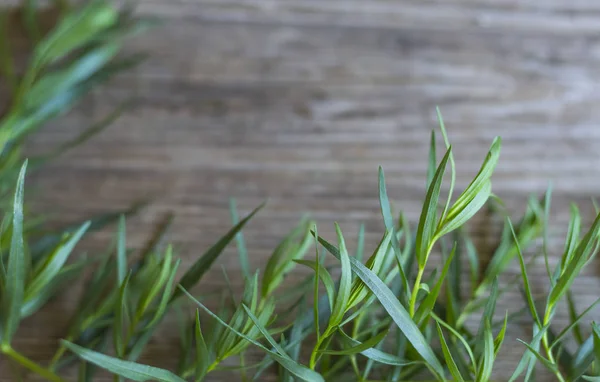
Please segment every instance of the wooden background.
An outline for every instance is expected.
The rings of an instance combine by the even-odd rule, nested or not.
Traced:
[[[578,202],[587,221],[594,215],[590,198],[599,195],[600,175],[600,86],[600,2],[590,0],[153,0],[141,0],[138,12],[163,18],[164,26],[135,40],[130,48],[152,54],[146,65],[95,93],[86,104],[37,136],[30,142],[30,153],[38,153],[70,137],[129,97],[135,97],[134,107],[104,133],[29,179],[31,197],[39,210],[53,214],[62,223],[112,208],[124,207],[141,198],[152,197],[155,202],[129,223],[128,232],[132,247],[141,246],[156,222],[169,210],[177,216],[170,238],[181,249],[184,265],[190,263],[229,228],[228,197],[236,197],[243,214],[268,197],[268,205],[245,230],[252,265],[260,268],[272,248],[306,211],[318,220],[321,233],[331,237],[333,222],[338,220],[352,242],[360,222],[365,222],[370,250],[382,232],[377,195],[377,166],[382,165],[386,173],[388,190],[396,208],[406,211],[415,222],[423,195],[429,132],[436,127],[435,106],[440,105],[455,150],[459,189],[465,186],[477,170],[494,136],[503,136],[502,157],[494,177],[494,192],[516,209],[523,208],[530,193],[542,194],[550,181],[554,186],[553,233],[565,232],[569,201]],[[73,308],[71,298],[52,302],[42,315],[26,322],[19,345],[33,358],[46,359],[63,332],[65,312]],[[143,359],[156,365],[170,365],[177,356],[176,330],[169,324]],[[585,269],[585,277],[575,284],[580,311],[596,297],[599,285],[596,269]],[[498,380],[504,380],[523,350],[512,338],[506,344]],[[241,280],[233,246],[221,260],[238,287]],[[481,248],[494,243],[487,222],[480,217],[474,230]],[[198,292],[224,287],[221,271],[216,266]],[[545,291],[541,263],[531,271],[537,293]],[[498,311],[517,309],[522,302],[516,290]],[[561,252],[561,236],[553,236],[553,254]]]

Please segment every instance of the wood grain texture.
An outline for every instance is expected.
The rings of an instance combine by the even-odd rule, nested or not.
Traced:
[[[549,181],[555,186],[554,233],[565,233],[569,201],[579,203],[588,222],[594,212],[589,198],[597,196],[600,183],[600,86],[600,2],[592,0],[395,0],[142,0],[138,12],[164,18],[164,26],[132,42],[131,49],[150,52],[152,58],[137,71],[122,77],[96,93],[81,107],[32,139],[28,151],[33,155],[69,138],[128,98],[135,97],[135,106],[106,132],[29,179],[31,198],[39,210],[56,214],[59,224],[113,207],[124,207],[141,198],[153,198],[153,204],[130,223],[128,231],[132,246],[141,246],[153,225],[167,210],[178,216],[170,237],[180,248],[186,266],[229,227],[228,198],[234,196],[245,213],[268,197],[268,206],[245,230],[252,266],[261,267],[272,248],[306,211],[320,222],[320,232],[331,238],[334,221],[339,221],[351,242],[360,222],[365,222],[369,248],[373,248],[382,228],[377,196],[377,165],[385,169],[390,197],[414,221],[418,216],[424,188],[429,132],[436,126],[435,106],[440,105],[455,149],[459,188],[464,187],[476,172],[494,136],[504,137],[502,156],[494,178],[494,191],[514,209],[523,208],[530,193],[542,194]],[[43,315],[26,322],[18,346],[32,357],[47,358],[64,327],[64,312],[73,309],[73,298],[52,302]],[[176,360],[176,332],[165,327],[162,338],[151,345],[145,361],[167,366]],[[598,269],[594,266],[574,286],[581,308],[598,296]],[[473,228],[481,248],[489,248],[499,227],[479,217]],[[513,339],[505,345],[498,381],[504,379],[523,350]],[[205,290],[223,288],[222,274],[217,266],[203,283]],[[232,275],[240,275],[233,247],[220,261]],[[543,292],[544,269],[541,262],[532,270],[536,292]],[[517,291],[508,294],[498,312],[514,308],[521,300]],[[560,253],[561,236],[553,235],[552,253]],[[107,238],[107,233],[95,236],[97,242]]]

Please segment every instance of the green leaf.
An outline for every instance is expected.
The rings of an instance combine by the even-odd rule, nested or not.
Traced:
[[[320,352],[324,354],[337,355],[352,355],[363,352],[366,350],[373,348],[385,338],[389,330],[385,330],[363,342],[358,344],[351,347],[346,348],[342,350],[320,350]]]
[[[250,277],[249,265],[247,248],[246,247],[243,232],[240,230],[235,236],[239,257],[240,266],[242,273],[246,278]],[[235,225],[239,223],[239,218],[237,210],[236,203],[235,199],[231,198],[230,201],[230,212],[232,223]]]
[[[385,184],[385,177],[381,165],[379,168],[379,193],[380,207],[386,230],[392,232],[391,239],[392,248],[393,248],[397,263],[400,276],[402,283],[402,290],[407,297],[409,297],[409,288],[408,279],[405,274],[402,264],[402,256],[396,234],[396,229],[393,220],[391,208]]]
[[[39,5],[37,0],[25,0],[22,10],[23,11],[22,18],[23,24],[27,32],[29,39],[31,39],[33,43],[37,43],[41,37],[41,34],[39,28],[39,23],[37,15],[37,10]]]
[[[243,219],[222,237],[197,260],[185,273],[179,282],[179,285],[184,289],[188,289],[194,286],[203,276],[229,243],[235,236],[245,225],[264,205],[264,202]],[[174,291],[171,301],[172,303],[174,301],[182,295],[181,288]]]
[[[416,237],[415,250],[419,268],[424,268],[431,248],[433,239],[437,225],[436,218],[441,186],[446,166],[452,149],[450,147],[443,158],[436,172],[428,189],[419,221]]]
[[[308,267],[314,270],[316,275],[322,282],[325,288],[329,301],[331,311],[333,311],[333,304],[335,300],[335,284],[330,274],[325,267],[324,268],[321,264],[314,261],[306,260],[293,260],[297,263]]]
[[[539,318],[531,290],[530,284],[523,255],[520,246],[518,239],[513,226],[511,222],[509,217],[507,215],[506,220],[511,231],[516,248],[520,264],[521,274],[523,281],[527,302],[530,309],[531,314],[538,326],[543,326]]]
[[[110,5],[103,1],[92,1],[78,12],[67,15],[53,31],[36,46],[34,57],[38,67],[57,60],[73,50],[88,42],[98,33],[108,28],[117,22],[118,14]]]
[[[24,300],[26,271],[27,267],[23,239],[23,206],[24,180],[28,161],[24,161],[19,174],[14,197],[12,216],[12,229],[11,242],[6,271],[6,282],[4,290],[4,295],[2,299],[2,321],[3,325],[2,338],[2,346],[9,346],[20,322],[22,305]]]
[[[506,312],[504,321],[500,331],[499,332],[494,341],[494,354],[496,357],[503,343],[506,333],[507,326],[508,322],[508,312]]]
[[[509,381],[510,382],[517,380],[517,379],[529,365],[534,363],[534,359],[535,353],[531,351],[526,351],[523,355]],[[539,329],[537,325],[534,324],[534,336],[531,342],[527,348],[532,350],[536,352],[539,347],[542,338],[544,334],[547,330],[548,326],[543,327]]]
[[[578,348],[574,356],[569,373],[569,380],[574,381],[585,373],[594,360],[595,358],[594,350],[593,335],[590,335],[586,341]]]
[[[512,260],[517,254],[517,250],[508,222],[505,222],[499,246],[495,250],[491,260],[486,268],[484,277],[480,284],[475,291],[475,295],[479,297],[485,293],[495,278],[499,276],[507,267]],[[523,250],[529,247],[539,235],[541,231],[542,221],[542,217],[537,207],[538,202],[534,198],[530,198],[524,215],[515,227],[520,247]],[[501,214],[506,214],[502,210]]]
[[[21,308],[21,319],[25,318],[36,312],[56,293],[59,288],[77,276],[81,274],[84,268],[92,262],[88,260],[84,259],[71,265],[66,266],[61,269],[44,288],[39,291],[39,293],[35,294],[26,295],[25,299]]]
[[[62,339],[61,344],[76,354],[81,358],[87,361],[103,368],[114,374],[136,381],[142,381],[177,382],[185,382],[185,380],[166,370],[158,368],[140,364],[134,362],[121,360],[92,350],[87,349]]]
[[[5,10],[0,13],[0,73],[4,78],[9,87],[9,90],[14,91],[17,78],[15,74],[14,61],[9,38],[9,12]]]
[[[539,361],[550,371],[554,373],[556,373],[558,369],[557,370],[557,366],[550,361],[544,357],[533,347],[529,344],[519,339],[516,340],[518,341],[525,345],[528,349],[536,358]]]
[[[492,319],[494,315],[498,296],[498,284],[497,280],[494,280],[490,294],[487,299],[487,303],[486,304],[480,321],[480,325],[477,333],[474,348],[474,353],[477,358],[487,350],[486,346],[489,345],[484,341],[487,335],[486,331],[489,323]]]
[[[543,248],[544,260],[547,274],[551,283],[554,283],[554,281],[550,267],[549,262],[548,246],[549,240],[549,224],[551,201],[552,191],[552,187],[550,184],[545,194],[544,203],[544,208],[543,231]]]
[[[129,337],[129,333],[128,333],[130,321],[128,311],[128,287],[131,274],[130,272],[119,286],[119,296],[116,307],[113,336],[115,352],[119,358],[124,358],[127,344],[124,340]]]
[[[484,206],[492,192],[491,182],[487,181],[482,185],[480,190],[474,195],[472,199],[463,209],[455,211],[454,208],[451,208],[443,224],[436,235],[436,237],[441,237],[450,232],[462,226],[470,219]]]
[[[478,369],[477,381],[486,382],[490,380],[494,363],[494,356],[495,352],[494,345],[494,341],[490,324],[489,316],[485,321],[483,335],[484,347],[483,345],[484,350],[482,354],[482,360]]]
[[[593,255],[595,251],[594,247],[598,241],[598,236],[600,232],[600,214],[598,214],[590,229],[575,249],[572,256],[567,261],[561,275],[552,289],[549,296],[548,301],[548,306],[554,306],[558,301],[567,291],[589,258]]]
[[[436,302],[447,274],[450,266],[454,257],[456,250],[456,242],[444,264],[442,271],[433,289],[425,298],[421,303],[418,308],[413,318],[415,322],[419,325],[427,318],[429,314],[432,310]],[[420,285],[426,285],[425,283]]]
[[[119,219],[117,237],[117,281],[119,286],[121,286],[126,276],[127,272],[126,242],[126,227],[125,216],[121,215]]]
[[[335,226],[338,239],[339,253],[339,258],[341,262],[341,274],[338,291],[336,296],[329,323],[329,328],[332,329],[336,327],[342,320],[347,309],[351,292],[352,280],[352,268],[350,264],[350,257],[346,248],[344,239],[339,225],[336,222]]]
[[[197,309],[196,314],[195,332],[196,350],[196,371],[195,369],[196,377],[195,375],[197,381],[202,380],[206,373],[210,364],[209,356],[209,352],[206,343],[202,334],[200,322],[199,312]]]
[[[574,323],[572,327],[575,340],[580,346],[583,342],[583,336],[580,328],[578,324],[578,315],[576,309],[575,302],[572,294],[569,290],[567,293],[567,304],[569,313],[569,317],[572,323]]]
[[[600,327],[594,322],[592,322],[592,328],[593,342],[596,361],[600,361]]]
[[[178,259],[175,263],[175,265],[171,268],[169,276],[160,301],[153,318],[146,326],[146,330],[150,329],[160,322],[166,313],[169,301],[172,295],[174,284],[174,280],[181,261]]]
[[[114,58],[120,49],[120,45],[116,43],[109,43],[86,52],[83,56],[74,62],[67,68],[47,74],[34,84],[28,92],[24,100],[24,106],[25,110],[30,110],[41,107],[52,98],[66,91],[89,78],[104,67],[110,60]]]
[[[489,186],[490,179],[497,164],[499,158],[501,145],[501,139],[497,136],[493,142],[481,167],[477,175],[469,185],[457,199],[448,212],[445,221],[451,221],[455,219],[457,215],[466,209],[468,205],[473,204],[479,194]]]
[[[364,243],[365,227],[363,223],[361,223],[359,229],[359,231],[357,237],[357,246],[355,258],[356,256],[357,260],[361,261],[363,260],[364,252]],[[316,232],[316,228],[314,231]]]
[[[442,213],[440,221],[445,220],[451,201],[453,194],[455,183],[456,173],[455,166],[455,162],[453,153],[450,154],[451,174],[451,178],[447,200]],[[448,137],[443,118],[439,107],[436,107],[436,112],[438,120],[440,131],[441,131],[446,148],[446,150],[449,150],[451,146]]]
[[[80,240],[88,229],[91,223],[88,221],[81,226],[74,234],[67,234],[64,243],[61,243],[46,260],[40,268],[36,271],[32,281],[27,286],[25,294],[26,298],[30,298],[37,294],[52,281],[55,276],[60,272],[76,245]]]
[[[436,148],[436,143],[435,130],[432,130],[431,133],[430,143],[430,147],[428,160],[427,177],[427,181],[426,186],[428,189],[435,174],[436,170],[437,163]]]
[[[451,354],[445,339],[440,325],[436,321],[436,326],[442,347],[442,349],[446,363],[451,374],[455,381],[460,382],[464,380]]]
[[[410,361],[404,360],[394,355],[382,351],[374,347],[370,347],[360,351],[360,354],[368,358],[368,359],[382,364],[394,366],[405,366],[421,363],[417,361]],[[362,343],[352,338],[342,331],[340,330],[341,337],[340,340],[345,347],[349,350],[363,348],[367,342]]]
[[[283,281],[285,274],[293,268],[294,264],[292,260],[303,258],[305,254],[308,250],[311,244],[312,240],[310,236],[310,230],[314,223],[310,221],[304,220],[291,231],[275,249],[266,264],[262,281],[262,296],[266,297],[272,294],[275,290]],[[298,243],[297,240],[301,237]]]
[[[560,344],[562,340],[565,336],[567,334],[576,327],[577,327],[580,320],[588,313],[600,302],[600,298],[598,298],[585,310],[581,314],[576,317],[571,317],[571,323],[566,327],[557,335],[552,344],[549,349],[551,349],[558,344]],[[581,343],[583,343],[583,338]]]
[[[469,357],[471,364],[472,369],[476,370],[476,364],[475,357],[468,342],[466,340],[458,331],[451,326],[445,322],[439,317],[433,313],[430,313],[432,317],[436,322],[438,324],[442,326],[452,333],[461,343],[465,349]]]
[[[393,293],[374,273],[361,263],[353,258],[349,258],[352,269],[355,273],[363,282],[368,289],[375,295],[389,315],[423,359],[428,367],[433,371],[436,376],[443,377],[444,373],[443,368],[429,344],[411,318],[409,314],[406,310],[400,303]],[[319,242],[333,255],[339,259],[341,256],[338,249],[319,236]]]
[[[265,337],[277,351],[277,352],[270,350],[255,340],[238,331],[226,323],[222,319],[207,308],[200,302],[194,298],[180,285],[179,286],[180,290],[184,293],[202,309],[219,323],[230,331],[238,336],[242,339],[258,347],[267,353],[291,373],[302,380],[312,382],[320,382],[324,380],[320,374],[303,366],[292,360],[272,338],[264,328],[260,325],[259,320],[254,317],[248,308],[244,306],[250,318]]]

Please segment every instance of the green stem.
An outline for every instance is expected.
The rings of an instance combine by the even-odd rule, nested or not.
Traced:
[[[409,310],[409,311],[411,318],[414,316],[417,298],[422,277],[424,273],[424,267],[422,268],[420,267],[418,271],[418,272],[412,292],[410,301]]]
[[[547,330],[543,335],[542,339],[542,343],[548,357],[548,359],[552,364],[556,365],[556,361],[553,355],[549,345]],[[543,323],[543,328],[549,323],[550,317],[551,308],[548,308],[544,316]],[[557,367],[555,375],[560,382],[566,382],[560,371],[558,367]]]
[[[66,346],[65,348],[61,343],[59,346],[50,363],[48,369],[52,371],[55,371],[57,364],[64,354],[66,350]],[[67,336],[66,341],[72,342],[73,340],[72,336]]]
[[[317,362],[317,358],[319,350],[324,341],[324,340],[327,336],[327,331],[321,336],[320,336],[315,345],[311,353],[310,361],[309,366],[311,370],[314,370]]]
[[[9,357],[22,366],[52,382],[66,382],[61,378],[55,374],[51,371],[39,365],[32,361],[28,358],[14,350],[8,345],[3,345],[1,350],[5,355]]]

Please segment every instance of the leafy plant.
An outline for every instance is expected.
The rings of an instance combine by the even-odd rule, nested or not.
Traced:
[[[242,379],[259,380],[272,366],[280,381],[403,380],[462,380],[489,381],[494,377],[496,360],[509,333],[511,319],[529,313],[532,338],[523,341],[523,356],[510,379],[534,380],[536,370],[546,369],[559,381],[596,380],[600,377],[599,327],[592,321],[587,332],[580,323],[600,300],[578,314],[569,289],[583,267],[594,258],[600,243],[600,214],[582,237],[580,214],[574,205],[562,258],[553,270],[546,260],[549,286],[544,308],[533,294],[527,270],[536,254],[527,262],[523,250],[539,238],[547,242],[551,194],[550,189],[541,202],[532,197],[523,218],[514,226],[500,199],[491,192],[491,177],[499,157],[500,139],[494,140],[477,174],[463,192],[453,200],[455,170],[449,141],[440,115],[440,127],[447,152],[438,164],[435,155],[435,134],[431,142],[427,188],[420,218],[414,228],[401,213],[396,221],[387,195],[383,170],[379,170],[379,195],[385,230],[377,247],[363,263],[364,227],[360,232],[356,253],[349,252],[341,227],[336,224],[336,245],[319,235],[315,221],[305,220],[289,233],[272,253],[262,278],[243,267],[245,290],[239,298],[231,291],[219,298],[221,307],[215,314],[203,301],[211,296],[194,297],[191,291],[231,241],[237,244],[241,264],[249,264],[242,228],[262,206],[240,221],[233,200],[231,204],[233,228],[202,255],[176,282],[179,265],[174,248],[151,245],[134,260],[126,246],[125,217],[119,220],[115,245],[104,255],[52,363],[46,368],[29,362],[9,346],[29,295],[38,298],[43,286],[74,265],[65,265],[64,260],[88,225],[67,237],[42,268],[30,267],[22,238],[22,211],[24,168],[20,171],[9,222],[1,232],[8,248],[2,274],[2,352],[48,380],[61,381],[58,372],[79,357],[80,381],[91,381],[98,366],[114,374],[116,380],[203,381],[220,369],[240,374]],[[178,370],[170,371],[136,362],[166,313],[188,301],[198,307],[189,321],[181,323],[181,353]],[[505,228],[493,256],[487,266],[468,235],[465,223],[487,204],[505,220]],[[512,286],[521,284],[526,308],[496,315],[497,302]],[[282,281],[298,264],[314,273],[290,288],[282,288]],[[561,301],[567,301],[571,323],[557,333],[552,321]],[[519,283],[510,282],[501,286],[499,278],[515,256],[520,268]],[[448,196],[442,198],[441,185],[449,163],[451,180]],[[326,252],[338,260],[339,268],[325,265]],[[258,363],[246,363],[257,350],[265,355]],[[432,266],[431,258],[441,254],[440,266]],[[311,245],[315,248],[315,259],[306,258]],[[468,264],[468,277],[461,277],[463,264]],[[539,251],[547,258],[547,243]],[[112,349],[106,346],[112,338]]]
[[[173,246],[161,243],[172,217],[168,216],[141,251],[134,253],[127,245],[126,214],[110,214],[57,232],[44,233],[37,221],[30,222],[24,204],[26,168],[36,168],[56,154],[91,137],[112,121],[117,112],[45,157],[24,161],[21,155],[23,140],[50,119],[72,108],[91,88],[138,62],[137,57],[116,56],[124,39],[148,25],[127,10],[118,10],[98,0],[77,8],[62,4],[58,25],[44,33],[36,19],[35,2],[25,2],[22,21],[34,45],[27,69],[18,74],[13,63],[7,32],[0,35],[1,69],[12,98],[0,122],[0,207],[4,211],[0,232],[0,354],[48,381],[62,381],[65,368],[78,366],[80,381],[92,381],[101,367],[114,375],[115,380],[206,381],[217,371],[237,372],[242,380],[260,380],[269,370],[281,381],[390,381],[423,380],[489,381],[495,377],[496,362],[514,323],[530,325],[530,338],[521,339],[523,354],[510,380],[544,380],[551,378],[561,381],[600,380],[600,328],[596,322],[582,323],[600,299],[579,312],[570,288],[584,267],[593,260],[600,246],[600,213],[586,230],[578,208],[573,204],[562,256],[553,269],[548,258],[551,188],[541,200],[531,196],[522,218],[514,224],[500,198],[492,193],[492,175],[500,157],[501,139],[494,139],[477,173],[465,189],[455,197],[456,168],[450,142],[439,110],[440,132],[444,142],[444,154],[438,162],[435,131],[431,136],[424,200],[418,221],[412,225],[403,213],[394,212],[389,201],[383,169],[378,173],[378,192],[384,230],[377,246],[366,257],[364,225],[359,232],[355,251],[350,251],[341,226],[335,224],[336,238],[330,241],[318,234],[317,222],[304,218],[274,249],[263,272],[251,272],[243,229],[262,207],[239,219],[235,201],[231,201],[232,227],[184,271]],[[14,340],[22,320],[34,314],[67,283],[90,267],[94,270],[53,358],[44,366],[34,362],[15,349]],[[228,245],[235,241],[245,285],[241,297],[230,288],[218,296],[215,312],[208,307],[214,296],[194,296],[193,290]],[[138,362],[167,314],[181,312],[181,352],[176,370],[166,370]],[[470,238],[468,221],[486,206],[505,222],[495,250],[488,262]],[[71,260],[71,254],[86,232],[117,220],[116,236],[105,252]],[[528,273],[538,255],[543,255],[548,279],[544,298],[534,295]],[[515,311],[497,312],[497,301],[518,285],[525,303]],[[553,318],[564,305],[571,322],[565,327],[557,326]],[[299,282],[290,281],[290,274],[304,268],[310,274]],[[517,261],[521,274],[507,280],[506,269]],[[263,355],[258,362],[249,363],[257,353]],[[448,193],[442,186],[449,173]],[[540,249],[532,245],[540,239],[544,243]],[[7,16],[0,25],[7,29]]]

